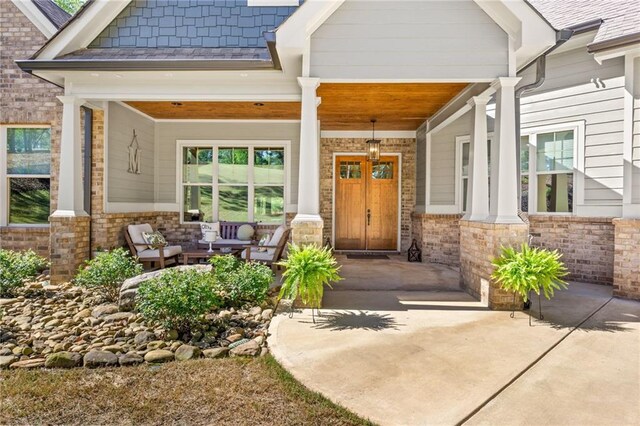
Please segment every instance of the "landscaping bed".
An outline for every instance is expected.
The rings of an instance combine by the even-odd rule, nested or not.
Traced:
[[[48,285],[47,276],[42,276],[39,281],[28,284],[17,298],[0,299],[0,308],[4,313],[0,321],[0,367],[7,368],[71,367],[83,365],[89,367],[138,364],[144,362],[162,362],[203,357],[222,357],[228,354],[257,356],[266,353],[266,334],[273,310],[257,306],[245,309],[220,310],[207,314],[201,328],[193,334],[188,341],[179,340],[176,331],[148,325],[137,312],[119,312],[116,304],[102,302],[102,298],[89,290],[69,284],[57,286]]]

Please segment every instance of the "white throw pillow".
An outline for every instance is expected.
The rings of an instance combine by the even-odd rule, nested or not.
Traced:
[[[238,228],[237,233],[237,239],[241,240],[242,241],[246,241],[251,240],[255,232],[254,228],[251,225],[247,224],[243,224]]]
[[[273,235],[269,243],[267,244],[270,246],[277,246],[280,241],[281,240],[286,229],[284,225],[280,225],[276,230]],[[268,248],[268,253],[270,254],[274,254],[276,249],[274,248]]]
[[[208,231],[212,231],[216,232],[217,238],[218,239],[220,239],[220,223],[218,222],[209,223],[201,222],[200,225],[202,236],[201,240],[205,240],[206,235],[204,234]]]

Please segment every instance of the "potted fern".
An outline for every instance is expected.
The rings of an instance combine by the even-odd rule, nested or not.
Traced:
[[[540,297],[541,292],[548,299],[554,296],[554,290],[567,289],[567,283],[562,279],[569,273],[561,260],[561,255],[557,250],[553,251],[531,247],[527,244],[523,243],[519,252],[512,247],[503,247],[501,255],[492,261],[495,268],[492,277],[504,290],[514,293],[514,300],[516,295],[520,295],[526,304],[529,300],[530,293],[534,292]],[[540,305],[540,319],[543,319],[542,314]]]
[[[338,273],[340,268],[330,249],[326,247],[320,248],[313,245],[299,246],[291,243],[288,248],[288,255],[287,259],[279,263],[285,270],[282,277],[282,286],[278,298],[278,304],[282,298],[293,301],[299,297],[304,304],[312,309],[312,317],[315,324],[315,311],[320,309],[323,297],[324,285],[331,287],[331,282],[336,282],[342,279]]]

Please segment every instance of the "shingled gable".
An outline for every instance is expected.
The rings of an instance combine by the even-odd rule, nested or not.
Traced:
[[[61,28],[71,17],[71,15],[61,8],[52,0],[31,0],[32,2],[40,11],[55,27],[57,29]]]
[[[141,69],[280,69],[275,46],[274,30],[296,10],[297,6],[271,7],[248,6],[246,0],[224,1],[197,0],[188,2],[176,0],[133,0],[86,46],[70,52],[65,52],[47,60],[37,60],[44,47],[29,61],[20,61],[21,66],[26,70],[47,69],[83,69],[106,68],[114,70]]]

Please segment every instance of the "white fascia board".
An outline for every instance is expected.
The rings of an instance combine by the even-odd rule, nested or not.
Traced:
[[[640,42],[635,44],[629,45],[617,48],[605,50],[603,51],[594,53],[594,59],[599,63],[597,64],[602,64],[603,61],[619,57],[630,56],[640,56]]]
[[[54,25],[35,5],[31,0],[12,0],[13,4],[26,16],[47,39],[51,38],[52,35],[56,33],[57,29]]]
[[[248,0],[247,5],[250,7],[267,7],[288,6],[299,6],[299,0]]]
[[[519,69],[556,44],[556,30],[546,21],[524,0],[474,0],[478,6],[494,20],[508,35],[512,43],[516,58],[516,68]]]
[[[38,54],[37,59],[46,60],[87,47],[117,16],[132,0],[94,0],[80,15],[58,33],[55,36],[47,46]]]

